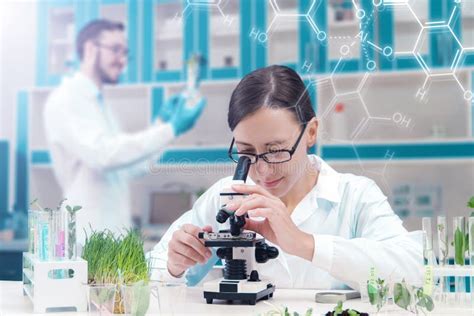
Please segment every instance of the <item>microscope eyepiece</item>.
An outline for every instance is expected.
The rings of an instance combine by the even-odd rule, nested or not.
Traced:
[[[250,158],[246,156],[243,156],[239,158],[237,166],[235,171],[234,174],[233,180],[240,180],[245,182],[250,168],[251,162]]]

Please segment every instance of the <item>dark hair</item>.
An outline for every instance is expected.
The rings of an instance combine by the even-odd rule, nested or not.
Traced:
[[[104,19],[97,19],[90,22],[83,27],[80,31],[77,37],[76,42],[76,51],[79,58],[81,60],[83,59],[84,47],[85,43],[90,40],[97,40],[103,31],[124,31],[125,28],[123,23],[119,22],[112,21]]]
[[[270,107],[286,109],[290,111],[294,114],[297,121],[301,123],[306,123],[316,116],[308,93],[304,83],[299,75],[289,67],[277,65],[268,66],[254,71],[245,76],[239,83],[233,92],[229,103],[228,120],[229,127],[233,131],[239,122],[246,117],[254,113],[262,107]]]

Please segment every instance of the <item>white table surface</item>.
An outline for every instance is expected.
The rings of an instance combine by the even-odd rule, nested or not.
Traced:
[[[256,315],[269,311],[273,308],[261,301],[254,306],[246,305],[228,305],[221,301],[217,301],[211,305],[207,305],[203,297],[202,288],[161,288],[160,291],[162,310],[162,314],[171,315],[201,314],[202,315]],[[305,312],[308,307],[313,308],[313,315],[321,315],[334,308],[335,304],[325,304],[315,303],[314,299],[316,290],[280,289],[276,288],[273,299],[267,301],[279,308],[283,306],[287,306],[292,314],[295,311],[301,314]],[[43,315],[41,314],[33,314],[33,308],[29,298],[22,295],[22,282],[0,281],[0,316],[15,315]],[[372,314],[375,314],[375,310],[370,304],[361,302],[360,299],[346,301],[343,308],[351,308]],[[393,305],[388,305],[377,315],[413,315]],[[474,309],[450,310],[443,310],[429,315],[474,315]],[[150,301],[150,307],[147,315],[160,315],[160,305],[158,299],[152,295]],[[88,313],[59,313],[48,313],[49,316],[70,315],[88,315]]]

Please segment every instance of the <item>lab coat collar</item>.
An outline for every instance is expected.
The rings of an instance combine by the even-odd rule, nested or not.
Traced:
[[[293,221],[298,227],[320,209],[318,200],[326,200],[331,204],[340,202],[340,197],[338,188],[339,184],[339,174],[318,156],[314,155],[309,155],[308,157],[312,166],[319,171],[317,182],[315,186],[311,190],[296,207],[293,211],[291,215]],[[328,205],[326,202],[321,205]]]
[[[323,160],[319,157],[315,155],[310,155],[309,158],[312,164],[319,172],[319,174],[316,186],[314,188],[314,194],[317,199],[324,199],[328,201],[336,203],[340,202],[341,198],[339,190],[340,174],[331,167]]]
[[[102,96],[101,92],[95,83],[89,78],[80,71],[76,71],[71,77],[66,77],[63,79],[66,84],[73,84],[75,89],[76,90],[88,98],[92,98],[97,100],[101,100],[101,96]]]

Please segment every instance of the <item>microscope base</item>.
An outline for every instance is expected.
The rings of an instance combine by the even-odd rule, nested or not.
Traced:
[[[247,280],[232,280],[220,279],[214,281],[206,282],[204,285],[204,297],[206,300],[207,304],[212,304],[214,299],[223,300],[227,301],[228,303],[232,303],[238,301],[243,304],[255,305],[258,300],[267,300],[272,297],[275,287],[273,284],[263,281],[251,282]]]

